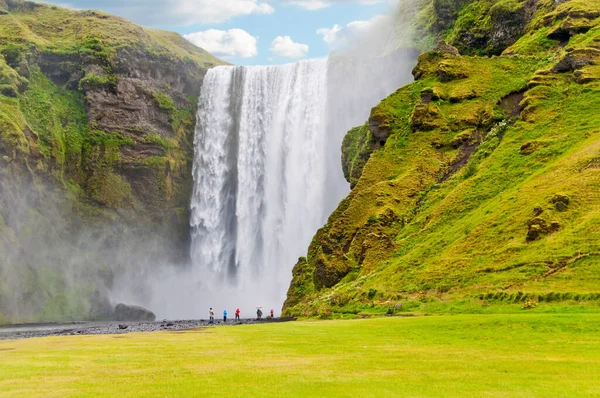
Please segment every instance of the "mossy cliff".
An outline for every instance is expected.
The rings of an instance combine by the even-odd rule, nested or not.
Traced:
[[[599,309],[600,291],[600,50],[600,0],[535,0],[467,1],[435,0],[423,9],[420,20],[428,23],[421,31],[440,41],[434,50],[422,54],[413,72],[415,82],[398,90],[373,109],[369,121],[348,133],[343,145],[343,170],[353,189],[314,238],[305,257],[298,260],[283,313],[298,316],[327,316],[334,314],[464,311],[477,312],[548,308]]]
[[[46,318],[60,317],[65,308],[44,309],[42,303],[52,302],[63,289],[64,247],[72,244],[82,231],[98,233],[89,239],[115,248],[132,235],[142,240],[144,234],[161,234],[165,249],[173,255],[184,253],[188,232],[187,210],[191,189],[192,146],[198,93],[207,69],[222,62],[174,33],[143,28],[123,19],[94,11],[77,11],[21,0],[0,0],[0,251],[3,255],[0,261],[0,313],[16,313],[6,309],[20,302],[39,300],[40,304],[19,313],[23,320],[50,313]],[[82,264],[96,261],[91,258],[79,265],[90,273],[111,268],[111,259],[102,259],[107,264]],[[48,253],[48,261],[29,255],[35,250]],[[38,262],[47,263],[47,269],[40,271]],[[26,297],[17,297],[14,291],[25,292]]]

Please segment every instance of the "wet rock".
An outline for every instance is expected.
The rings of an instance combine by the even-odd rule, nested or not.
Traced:
[[[154,321],[156,317],[154,313],[142,307],[123,304],[122,302],[115,307],[115,317],[117,321]]]
[[[128,328],[128,325],[123,324],[119,324],[118,327],[120,330],[124,330]]]

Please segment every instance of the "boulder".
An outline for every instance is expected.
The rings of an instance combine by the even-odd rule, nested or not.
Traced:
[[[149,310],[139,306],[128,305],[121,303],[115,307],[114,315],[117,321],[154,321],[156,318],[155,314]]]
[[[581,48],[579,49],[573,49],[567,50],[567,54],[552,68],[552,72],[557,73],[572,72],[589,65],[595,65],[600,59],[600,50],[593,48]]]
[[[570,202],[570,198],[568,196],[560,194],[556,194],[551,200],[551,203],[555,205],[556,210],[560,212],[563,212],[567,210]]]
[[[549,223],[545,220],[539,217],[536,217],[528,221],[528,232],[526,238],[527,242],[532,242],[542,238],[544,236],[558,231],[561,227],[559,223],[555,221]]]

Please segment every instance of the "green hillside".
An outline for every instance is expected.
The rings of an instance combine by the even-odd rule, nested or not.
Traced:
[[[78,11],[22,0],[0,0],[0,254],[0,320],[22,321],[97,318],[106,306],[106,290],[133,259],[142,264],[146,255],[167,262],[186,256],[188,237],[188,211],[192,185],[191,168],[198,93],[207,69],[224,63],[175,33],[143,28],[121,18],[95,11]]]
[[[0,0],[0,12],[2,23],[0,27],[0,42],[4,48],[12,47],[50,51],[58,53],[79,53],[91,49],[85,45],[92,38],[101,42],[108,54],[120,48],[131,47],[140,47],[154,54],[191,61],[204,68],[222,64],[223,62],[184,39],[177,33],[141,27],[127,20],[98,11],[76,11],[56,6],[21,0]]]
[[[415,82],[398,90],[373,109],[368,123],[351,131],[344,141],[344,172],[354,187],[314,238],[306,256],[295,266],[284,313],[301,316],[382,312],[442,312],[547,311],[598,311],[600,302],[600,0],[541,1],[457,1],[435,0],[422,12],[436,22],[426,28],[430,35],[443,39],[433,51],[422,54],[414,70]]]

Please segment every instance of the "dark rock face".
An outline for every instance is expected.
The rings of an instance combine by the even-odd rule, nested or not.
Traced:
[[[115,308],[114,312],[116,321],[153,321],[157,318],[154,313],[142,307],[129,305],[124,304],[120,303]]]
[[[537,8],[539,0],[493,2],[478,4],[479,8],[473,9],[458,21],[454,39],[452,44],[458,47],[462,54],[473,54],[500,55],[505,49],[513,44],[523,35]],[[488,17],[490,22],[483,23]],[[456,16],[456,11],[452,15]]]
[[[495,54],[500,54],[505,49],[517,41],[523,34],[528,23],[531,19],[536,8],[537,0],[527,0],[514,9],[510,6],[504,6],[500,3],[490,9],[490,14],[492,26],[491,33],[489,41],[490,53]]]
[[[557,221],[549,222],[539,217],[536,217],[528,221],[528,230],[526,238],[527,242],[532,242],[542,238],[544,236],[558,231],[562,227]]]
[[[587,66],[596,64],[600,59],[600,50],[593,48],[584,48],[582,49],[572,49],[552,68],[552,72],[557,73],[572,72]]]

